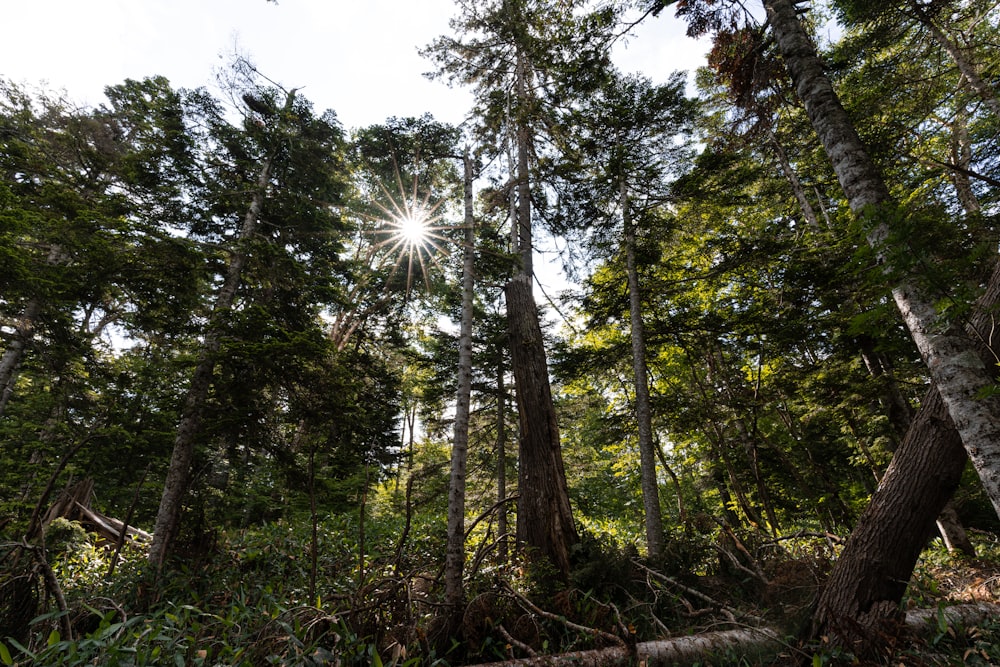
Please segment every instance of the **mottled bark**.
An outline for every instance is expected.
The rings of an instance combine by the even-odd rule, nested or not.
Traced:
[[[498,550],[498,559],[500,563],[506,563],[508,558],[508,519],[506,499],[507,495],[506,469],[507,465],[506,456],[507,431],[506,426],[506,415],[507,407],[504,371],[502,364],[497,367],[497,406],[496,425],[497,429],[496,452],[497,478],[497,528],[499,545]]]
[[[465,242],[463,252],[462,304],[459,343],[458,381],[451,461],[448,506],[448,531],[445,568],[446,603],[450,606],[453,619],[453,629],[457,627],[463,608],[464,591],[463,578],[465,555],[465,482],[467,459],[472,377],[472,340],[473,318],[475,236],[473,213],[473,175],[472,158],[467,152],[464,158],[464,178]]]
[[[930,527],[958,484],[967,451],[996,509],[1000,513],[1000,412],[996,399],[980,399],[980,392],[992,385],[989,329],[1000,286],[1000,273],[993,271],[987,290],[974,306],[969,333],[953,327],[943,331],[931,299],[916,284],[904,279],[893,290],[893,296],[935,383],[914,420],[870,504],[859,521],[822,594],[813,621],[813,632],[832,635],[842,644],[864,654],[879,653],[879,642],[900,618],[899,602]],[[792,0],[764,0],[773,33],[809,117],[829,157],[853,211],[871,222],[869,241],[889,270],[894,249],[885,247],[891,233],[887,216],[897,214],[895,205],[825,75],[812,43],[798,20]]]
[[[892,296],[940,394],[996,512],[1000,515],[1000,397],[982,398],[993,384],[992,374],[979,355],[979,345],[957,326],[944,327],[935,306],[936,300],[913,279],[903,278],[892,290]],[[892,256],[900,249],[888,246],[892,232],[890,218],[899,213],[879,172],[875,167],[823,70],[822,64],[808,35],[799,21],[792,0],[764,0],[774,36],[807,114],[825,149],[853,211],[867,219],[870,225],[868,239],[888,272],[894,271]]]

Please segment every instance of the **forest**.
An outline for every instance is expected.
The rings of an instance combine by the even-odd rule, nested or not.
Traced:
[[[421,51],[436,79],[471,90],[475,104],[459,127],[423,114],[352,129],[242,56],[224,65],[210,88],[176,88],[163,76],[109,83],[98,106],[82,106],[61,93],[0,81],[0,665],[1000,665],[1000,341],[1000,3],[989,0],[456,0],[453,20]],[[698,72],[621,72],[610,50],[641,24],[671,18],[712,45]],[[565,289],[545,290],[537,277],[541,248],[558,249]]]

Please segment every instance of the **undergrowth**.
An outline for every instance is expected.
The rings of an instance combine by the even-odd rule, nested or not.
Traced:
[[[93,542],[73,525],[59,526],[61,538],[50,532],[48,559],[67,601],[64,611],[46,594],[42,579],[31,579],[38,592],[36,608],[22,635],[8,630],[0,640],[0,662],[4,665],[240,666],[387,665],[457,665],[626,644],[722,628],[764,623],[785,628],[794,647],[794,622],[806,617],[833,555],[833,545],[807,538],[774,544],[756,543],[748,536],[736,546],[760,560],[740,562],[722,554],[707,536],[677,536],[661,562],[649,563],[632,547],[586,534],[573,554],[574,572],[566,583],[537,563],[514,559],[505,564],[473,552],[466,574],[467,603],[459,629],[444,622],[440,564],[444,535],[439,525],[410,526],[418,540],[405,539],[401,519],[385,516],[366,521],[364,554],[360,553],[358,515],[329,516],[318,525],[314,582],[310,523],[282,521],[216,535],[207,551],[187,553],[158,574],[148,568],[142,545],[125,545],[112,577],[108,576],[113,550]],[[994,597],[1000,578],[988,575],[1000,560],[1000,546],[982,537],[978,576],[963,562],[935,547],[925,553],[908,590],[907,604],[930,606]],[[942,623],[932,639],[899,649],[894,665],[1000,664],[1000,620],[967,628]],[[796,647],[790,656],[818,665],[848,664],[851,656],[834,654],[821,645]],[[751,664],[749,656],[717,655],[710,664]],[[29,571],[32,559],[21,559],[22,568]],[[741,539],[732,533],[721,544]],[[6,545],[7,556],[20,547]]]

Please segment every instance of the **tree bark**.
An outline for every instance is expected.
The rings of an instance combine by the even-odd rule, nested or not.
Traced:
[[[821,594],[813,619],[813,636],[829,635],[842,645],[865,654],[879,653],[879,639],[889,636],[901,617],[900,602],[917,560],[937,517],[958,485],[966,460],[961,441],[951,422],[939,392],[931,388],[868,506],[859,519]]]
[[[561,451],[558,427],[551,391],[539,313],[533,295],[532,232],[529,161],[530,133],[525,119],[518,114],[515,132],[516,170],[515,179],[516,205],[513,209],[512,232],[513,245],[521,260],[520,270],[505,287],[509,342],[519,417],[519,493],[516,537],[520,545],[550,560],[564,578],[569,577],[569,548],[578,541],[572,517]],[[517,96],[523,104],[529,100],[526,56],[518,51],[515,87]]]
[[[901,440],[912,426],[913,410],[903,396],[892,374],[891,365],[882,353],[876,350],[872,338],[863,335],[859,340],[862,356],[872,377],[885,379],[884,387],[883,402],[887,409],[890,422]],[[936,525],[943,540],[949,551],[959,550],[969,557],[976,557],[976,552],[963,527],[953,503],[949,500],[937,518]],[[893,445],[892,452],[896,451],[897,438],[889,438]],[[881,471],[873,468],[877,478],[881,482]]]
[[[652,414],[646,358],[646,345],[641,303],[641,297],[635,253],[636,233],[632,218],[627,185],[623,178],[621,189],[621,199],[625,244],[630,311],[630,321],[635,403],[635,414],[637,423],[641,482],[644,510],[644,518],[648,556],[655,561],[663,554],[663,527],[656,470],[656,457],[652,429]]]
[[[531,277],[522,274],[509,281],[505,288],[508,319],[508,331],[519,418],[519,493],[517,527],[518,543],[546,558],[566,577],[569,571],[569,548],[579,540],[573,522],[561,451],[558,427],[552,399],[546,358],[538,315],[531,289]]]
[[[463,576],[465,555],[465,482],[468,446],[472,375],[472,339],[473,317],[475,235],[473,212],[473,176],[472,159],[467,150],[463,159],[464,169],[465,242],[464,247],[462,301],[459,346],[458,381],[450,475],[448,510],[448,532],[445,568],[446,603],[450,606],[453,633],[460,623],[464,598]]]
[[[497,499],[498,507],[497,528],[499,545],[498,550],[498,559],[501,564],[506,563],[508,558],[508,519],[506,498],[507,494],[506,469],[506,444],[507,440],[506,423],[506,412],[507,408],[504,370],[502,364],[498,364],[497,373],[497,406],[496,425],[497,429],[496,452],[497,478]]]
[[[968,335],[954,327],[939,331],[936,312],[926,293],[905,280],[892,289],[894,298],[930,372],[934,384],[902,442],[868,509],[862,515],[822,594],[813,619],[813,632],[833,635],[844,645],[865,654],[879,653],[879,640],[900,615],[899,602],[932,523],[958,485],[965,459],[961,446],[971,457],[996,510],[1000,512],[1000,418],[996,399],[980,399],[980,392],[991,386],[992,313],[1000,286],[1000,272],[995,268],[985,292],[974,306]],[[825,74],[810,40],[798,20],[792,0],[764,0],[772,30],[807,113],[824,146],[853,211],[875,221],[868,240],[890,269],[884,246],[891,230],[884,216],[894,213],[895,205]]]
[[[931,296],[911,279],[902,279],[892,290],[892,296],[923,359],[996,511],[1000,516],[1000,397],[984,397],[993,385],[993,376],[980,358],[978,344],[956,326],[944,328]],[[891,216],[900,214],[880,174],[874,165],[833,89],[806,31],[799,21],[792,0],[764,0],[774,36],[807,114],[825,149],[853,211],[873,223],[867,237],[888,272],[893,270],[891,255],[898,248],[886,247],[892,232],[890,225]]]

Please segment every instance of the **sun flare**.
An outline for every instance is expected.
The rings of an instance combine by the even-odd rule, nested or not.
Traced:
[[[401,189],[400,195],[395,195],[383,186],[384,202],[373,202],[382,214],[377,223],[379,227],[376,234],[382,238],[375,245],[379,255],[393,263],[391,275],[395,275],[398,271],[406,271],[406,294],[409,295],[414,279],[421,279],[429,291],[430,287],[429,274],[431,267],[438,264],[438,256],[449,254],[444,246],[445,238],[441,233],[448,228],[442,222],[439,210],[443,200],[431,204],[428,197],[421,201],[417,199],[415,193],[407,193]]]
[[[402,217],[396,221],[397,233],[401,240],[405,242],[408,246],[423,246],[428,240],[430,230],[428,224],[427,217],[420,211],[412,211]]]

